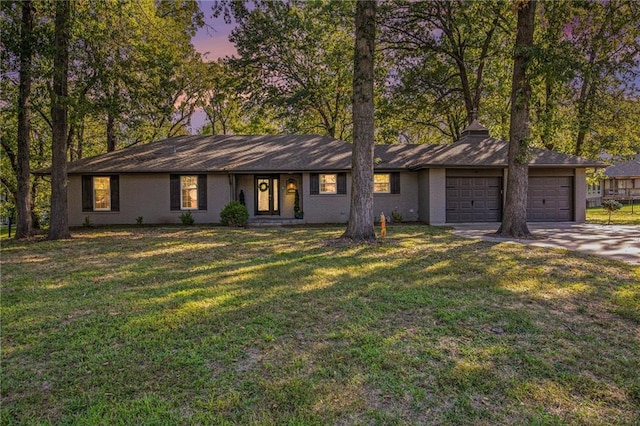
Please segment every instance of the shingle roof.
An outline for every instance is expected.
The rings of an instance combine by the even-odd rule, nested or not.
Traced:
[[[351,156],[351,145],[339,140],[324,136],[310,135],[266,135],[262,136],[181,136],[137,146],[73,162],[68,165],[68,173],[150,173],[215,172],[228,171],[241,172],[298,170],[302,171],[331,169],[340,170],[350,168]]]
[[[502,140],[486,137],[480,137],[471,135],[462,138],[458,141],[450,145],[441,145],[438,149],[428,153],[416,161],[417,167],[421,168],[437,166],[454,167],[508,167],[508,142]],[[530,166],[547,167],[602,167],[606,164],[597,161],[547,150],[534,148],[529,162]]]
[[[326,136],[310,135],[261,135],[257,136],[181,136],[150,143],[75,161],[68,164],[68,174],[127,173],[166,173],[221,172],[250,173],[260,172],[327,171],[350,170],[352,144]],[[409,144],[379,145],[375,147],[375,167],[380,170],[417,169],[431,167],[506,167],[508,148],[505,141],[475,135],[468,135],[452,145],[413,145]],[[535,150],[531,164],[537,166],[574,167],[602,167],[603,163],[544,150]],[[38,174],[49,174],[49,169],[34,172]]]
[[[466,127],[466,128],[462,130],[461,135],[462,137],[469,136],[480,136],[484,138],[489,137],[489,129],[484,126],[476,119],[474,119],[471,124]]]
[[[615,164],[610,166],[606,168],[604,173],[607,177],[614,178],[640,177],[640,154],[634,159],[627,162]]]

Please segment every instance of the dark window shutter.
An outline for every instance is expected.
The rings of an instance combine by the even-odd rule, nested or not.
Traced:
[[[120,211],[119,202],[119,176],[110,176],[110,184],[111,206],[111,211],[116,211],[116,212]]]
[[[198,210],[207,210],[207,174],[203,175],[198,175],[197,189],[198,195],[197,193],[198,201]]]
[[[337,176],[337,194],[347,194],[347,184],[346,173],[338,173]]]
[[[317,173],[313,173],[311,174],[310,175],[310,194],[315,195],[319,194],[319,176]]]
[[[180,176],[172,174],[170,177],[170,210],[180,210]]]
[[[89,212],[93,211],[93,180],[92,176],[82,176],[82,212]]]
[[[395,172],[397,173],[390,173],[390,193],[393,194],[400,194],[400,173]]]

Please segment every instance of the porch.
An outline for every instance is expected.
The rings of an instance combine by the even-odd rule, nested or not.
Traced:
[[[619,188],[615,189],[604,189],[602,198],[605,200],[628,201],[628,202],[640,200],[640,188]]]

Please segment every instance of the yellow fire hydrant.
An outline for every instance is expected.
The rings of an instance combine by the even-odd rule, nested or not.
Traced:
[[[386,218],[383,212],[380,217],[381,227],[381,228],[380,234],[383,239],[386,235]]]

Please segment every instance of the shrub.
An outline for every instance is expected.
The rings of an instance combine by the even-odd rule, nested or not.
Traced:
[[[188,212],[183,213],[180,215],[180,219],[183,225],[193,225],[195,221],[190,211],[186,211]]]
[[[393,222],[400,223],[403,221],[403,217],[401,213],[395,209],[394,209],[391,214],[393,221]]]
[[[93,225],[93,224],[89,215],[86,215],[83,224],[84,227],[92,227]]]
[[[224,207],[220,214],[221,223],[228,226],[245,226],[248,220],[249,216],[246,206],[237,201],[232,201]]]
[[[136,219],[136,224],[138,225],[142,225],[143,223],[143,216],[138,216]]]
[[[602,202],[602,207],[609,212],[608,219],[608,224],[610,224],[612,212],[616,211],[622,208],[622,204],[615,200],[606,200]]]

